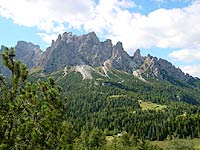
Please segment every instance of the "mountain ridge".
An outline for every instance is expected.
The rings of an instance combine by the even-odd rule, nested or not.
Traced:
[[[125,51],[121,42],[117,42],[115,46],[110,39],[104,41],[100,41],[95,32],[91,32],[80,36],[74,35],[70,32],[66,32],[61,35],[58,35],[57,41],[52,41],[52,45],[43,52],[38,45],[35,45],[29,42],[19,41],[15,47],[16,51],[16,58],[26,64],[29,69],[40,66],[42,68],[42,72],[46,74],[54,72],[58,70],[63,69],[67,66],[74,66],[87,65],[91,67],[102,67],[109,62],[109,64],[112,68],[124,71],[130,73],[139,78],[141,77],[146,79],[151,78],[159,80],[177,80],[185,82],[189,82],[190,80],[194,80],[195,78],[189,75],[184,73],[181,69],[177,68],[172,64],[166,60],[149,55],[145,56],[141,56],[140,49],[136,50],[133,56],[131,56]],[[0,72],[5,72],[0,63]]]

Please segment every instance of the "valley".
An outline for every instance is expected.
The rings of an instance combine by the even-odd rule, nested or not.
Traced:
[[[174,139],[185,139],[189,138],[198,140],[200,136],[200,79],[186,74],[167,61],[150,55],[142,57],[138,49],[133,56],[129,56],[124,50],[120,41],[114,46],[110,39],[101,43],[94,32],[80,36],[72,35],[72,33],[65,33],[59,36],[45,52],[40,51],[38,46],[30,43],[23,42],[19,42],[15,49],[11,49],[1,50],[1,55],[4,63],[0,63],[1,79],[0,97],[1,101],[1,119],[6,121],[3,122],[1,132],[5,134],[6,139],[2,135],[3,146],[10,146],[12,140],[18,143],[23,142],[24,139],[38,143],[38,148],[46,147],[53,148],[58,147],[50,142],[60,144],[66,149],[76,149],[81,148],[112,149],[118,145],[118,149],[139,149],[139,147],[145,147],[151,149],[162,149],[163,142],[170,138],[172,143]],[[53,139],[60,138],[58,133],[62,135],[61,142]],[[27,129],[27,135],[20,132]],[[122,134],[120,138],[115,138],[117,134]],[[24,143],[24,147],[28,149],[28,144]],[[15,131],[19,131],[20,135],[16,134]],[[22,63],[26,64],[28,71]],[[23,126],[17,126],[20,122]],[[16,61],[14,58],[16,53]],[[10,126],[14,123],[14,127]],[[98,139],[95,144],[96,137]],[[12,134],[13,138],[9,135]]]

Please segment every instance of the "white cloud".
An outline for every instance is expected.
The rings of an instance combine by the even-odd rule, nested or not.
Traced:
[[[86,20],[90,19],[90,15],[93,7],[93,3],[92,0],[47,0],[49,1],[41,0],[0,0],[0,16],[8,18],[13,20],[15,24],[31,27],[35,26],[36,27],[42,32],[48,34],[56,34],[66,31],[66,26],[65,28],[64,23],[69,23],[70,27],[79,28]]]
[[[48,32],[49,27],[50,27],[55,23],[72,22],[72,24],[78,20],[81,26],[81,21],[85,19],[86,19],[86,15],[89,15],[92,8],[92,1],[90,0],[84,0],[86,1],[78,0],[48,0],[50,1],[38,0],[0,0],[0,12],[1,16],[2,16],[13,19],[15,23],[20,24],[26,26],[38,26],[42,28],[40,29],[47,30]],[[49,26],[47,26],[47,29],[42,26],[46,23],[47,25],[49,22]]]
[[[107,36],[117,41],[121,39],[127,49],[146,48],[156,47],[163,48],[191,48],[191,44],[194,47],[199,47],[200,36],[200,3],[195,3],[182,9],[159,9],[154,11],[150,13],[146,16],[138,13],[131,13],[130,11],[122,9],[114,3],[114,0],[112,0],[113,3],[111,5],[111,1],[103,0],[101,0],[99,4],[95,9],[96,13],[93,19],[88,21],[85,26],[84,26],[86,30],[92,30],[97,31],[100,33],[104,32],[108,32]]]
[[[54,41],[58,38],[58,34],[56,33],[51,34],[43,33],[38,33],[38,34],[45,42],[50,43],[53,39]]]
[[[135,9],[139,10],[142,6],[137,6],[133,0],[99,0],[97,4],[94,0],[0,0],[0,16],[11,19],[17,24],[29,27],[38,27],[38,35],[45,41],[49,43],[57,38],[58,34],[73,29],[89,31],[95,31],[102,38],[108,38],[112,39],[114,43],[118,41],[122,41],[126,50],[127,50],[131,55],[136,48],[150,48],[154,47],[163,48],[168,48],[179,49],[169,54],[171,58],[181,61],[190,62],[200,59],[200,0],[194,0],[192,4],[184,8],[164,9],[158,9],[153,11],[146,15],[129,11]],[[183,70],[195,76],[199,75],[200,65],[188,66],[182,67]],[[163,0],[153,0],[151,1],[166,2]]]
[[[174,58],[172,59],[182,61],[186,62],[190,62],[198,60],[200,60],[200,49],[182,49],[184,50],[179,50],[171,52],[169,55],[169,57]]]
[[[93,30],[100,33],[98,34],[106,34],[107,37],[109,33],[115,34],[113,31],[112,26],[114,29],[115,20],[118,15],[122,12],[126,13],[125,17],[129,16],[130,14],[131,13],[124,8],[127,8],[136,7],[136,5],[133,1],[129,0],[121,0],[123,1],[115,0],[100,0],[98,5],[95,7],[93,12],[92,19],[88,20],[84,25],[85,30],[89,31],[92,30]],[[123,27],[124,26],[120,26],[120,28],[119,30],[123,30],[121,27]],[[118,16],[122,19],[123,16]],[[123,23],[123,20],[120,22]]]
[[[39,35],[46,41],[51,42],[50,38],[55,37],[55,34],[70,30],[73,28],[87,31],[94,31],[102,37],[111,38],[114,42],[121,41],[123,42],[125,48],[130,53],[138,48],[149,48],[153,47],[183,49],[198,49],[200,46],[200,5],[200,1],[197,0],[191,5],[181,9],[178,8],[174,9],[160,9],[153,11],[147,15],[144,15],[130,11],[131,10],[138,9],[139,6],[136,5],[133,0],[101,0],[97,3],[93,0],[47,0],[49,1],[41,0],[0,0],[0,16],[13,19],[16,24],[27,26],[36,26],[40,31]]]
[[[198,65],[185,66],[181,67],[182,70],[187,73],[195,77],[200,77],[200,71],[199,73],[200,68],[200,64],[196,64]]]

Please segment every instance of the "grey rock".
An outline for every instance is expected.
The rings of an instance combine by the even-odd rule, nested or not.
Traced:
[[[16,54],[15,60],[19,60],[23,63],[27,65],[26,66],[30,69],[39,65],[39,61],[40,61],[42,55],[42,51],[38,45],[35,45],[29,42],[22,41],[18,41],[16,46],[15,47],[15,56]],[[11,72],[2,65],[2,59],[0,56],[0,73],[5,74],[3,75],[7,76],[11,75]],[[5,47],[3,46],[1,46],[1,51],[2,53]]]
[[[16,46],[15,47],[15,52],[16,56],[15,59],[19,60],[23,63],[26,64],[29,69],[34,68],[32,67],[38,66],[38,64],[42,54],[42,51],[38,45],[35,45],[30,42],[20,41],[18,41]]]
[[[20,60],[27,65],[29,69],[38,66],[42,68],[44,73],[51,73],[61,69],[63,69],[67,66],[79,66],[100,67],[104,69],[105,74],[109,69],[113,68],[127,72],[139,77],[144,80],[150,78],[169,81],[173,80],[177,80],[187,82],[194,78],[187,74],[183,73],[180,69],[175,67],[169,62],[163,59],[159,59],[150,55],[145,57],[141,56],[139,48],[137,49],[132,57],[128,55],[126,51],[125,51],[121,42],[117,42],[117,44],[113,45],[110,39],[101,42],[95,33],[91,32],[80,36],[74,35],[70,32],[66,32],[61,35],[60,34],[55,42],[53,39],[51,46],[47,48],[45,52],[41,51],[39,46],[34,44],[22,41],[19,41],[15,47],[16,51],[16,59]],[[0,72],[6,72],[1,62],[0,64]],[[109,66],[104,66],[107,64]]]
[[[4,74],[2,75],[7,76],[10,74],[9,70],[4,67],[2,63],[2,57],[0,57],[0,74]],[[0,52],[1,54],[4,50],[5,46],[1,46]]]
[[[153,57],[149,55],[144,59],[144,63],[143,63],[138,71],[139,72],[144,76],[142,77],[149,78],[153,78],[161,80],[165,80],[169,81],[176,80],[180,81],[187,82],[193,78],[187,74],[184,73],[180,70],[182,69],[177,68],[169,62],[166,60],[159,58],[161,59],[155,58],[157,57]]]
[[[134,54],[132,58],[132,62],[133,60],[138,66],[142,65],[143,61],[144,63],[144,58],[141,56],[140,49],[137,49]]]
[[[111,59],[112,67],[119,70],[123,70],[127,72],[131,72],[132,67],[131,69],[130,65],[131,63],[131,58],[124,50],[122,46],[122,43],[121,42],[117,42],[117,43],[113,48]]]
[[[55,71],[61,69],[66,66],[86,65],[95,66],[93,67],[100,66],[105,62],[105,61],[111,57],[112,49],[112,45],[111,40],[107,40],[103,42],[100,42],[98,38],[94,32],[92,32],[85,35],[80,36],[72,35],[72,33],[64,33],[61,37],[60,35],[56,41],[57,42],[52,43],[51,47],[49,47],[43,55],[41,61],[41,65],[43,66],[44,70],[46,73]]]

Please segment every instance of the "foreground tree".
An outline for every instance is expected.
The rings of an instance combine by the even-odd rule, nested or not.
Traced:
[[[36,83],[31,83],[26,81],[28,74],[26,66],[19,61],[14,60],[15,53],[13,48],[10,49],[6,48],[4,52],[0,55],[2,56],[3,65],[11,71],[11,81],[7,82],[4,76],[0,74],[0,149],[70,149],[72,143],[74,138],[73,129],[71,125],[65,121],[64,114],[65,106],[63,102],[59,99],[61,92],[61,88],[55,85],[54,79],[48,79],[48,81],[39,81]]]

